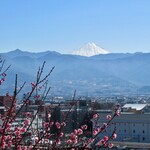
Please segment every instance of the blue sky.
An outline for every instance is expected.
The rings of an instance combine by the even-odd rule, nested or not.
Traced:
[[[63,53],[68,53],[74,50],[79,48],[84,44],[89,42],[93,42],[111,52],[134,52],[138,51],[145,52],[150,52],[150,0],[0,0],[0,51],[3,52],[9,51],[18,48],[22,50],[38,52],[48,50],[54,50]]]

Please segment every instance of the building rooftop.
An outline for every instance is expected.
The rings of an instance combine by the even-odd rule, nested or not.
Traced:
[[[126,104],[121,108],[126,109],[133,109],[139,111],[143,109],[148,105],[146,104]]]

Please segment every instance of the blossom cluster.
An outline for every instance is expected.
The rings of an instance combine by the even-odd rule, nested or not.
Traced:
[[[4,113],[0,113],[0,149],[4,149],[26,150],[42,149],[42,146],[47,147],[47,149],[64,148],[68,148],[72,149],[81,147],[84,149],[91,149],[96,147],[94,146],[101,147],[105,147],[112,148],[113,146],[112,141],[116,139],[117,135],[115,129],[110,137],[106,136],[99,140],[99,134],[104,133],[110,124],[114,117],[120,116],[120,109],[118,105],[115,109],[114,115],[112,117],[109,113],[106,117],[107,122],[106,122],[101,126],[96,126],[99,122],[100,116],[98,113],[93,114],[91,121],[94,121],[95,125],[93,128],[92,135],[89,137],[85,134],[88,129],[88,124],[83,124],[76,128],[67,136],[65,132],[64,133],[64,128],[67,127],[68,122],[67,121],[68,116],[71,115],[72,109],[78,104],[75,103],[73,97],[73,102],[70,106],[68,113],[64,115],[62,121],[53,120],[53,112],[49,109],[45,117],[46,118],[42,123],[42,127],[40,131],[38,127],[33,129],[33,124],[34,120],[39,117],[40,108],[44,105],[44,101],[50,89],[49,87],[47,90],[47,79],[51,73],[53,69],[43,78],[41,79],[45,62],[42,67],[38,70],[36,82],[31,82],[31,89],[28,93],[22,104],[20,106],[17,110],[17,97],[18,93],[17,82],[17,75],[16,77],[14,95],[12,96],[8,93],[6,93],[6,97],[9,99],[10,103],[9,105],[5,107]],[[31,100],[38,100],[39,102],[37,109],[34,113],[27,110]],[[5,81],[6,73],[1,73],[0,85]],[[52,134],[52,128],[56,128],[56,132]],[[19,90],[19,91],[23,89],[24,84]],[[44,93],[40,93],[43,89]]]

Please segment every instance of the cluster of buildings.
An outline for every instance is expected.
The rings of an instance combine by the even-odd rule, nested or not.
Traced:
[[[41,100],[39,99],[35,99],[37,100],[30,98],[33,100],[29,100],[28,104],[23,107],[22,108],[23,100],[22,103],[17,103],[15,112],[20,111],[17,114],[16,118],[12,125],[14,127],[23,123],[26,118],[25,115],[26,112],[30,112],[33,116],[35,116],[33,123],[32,121],[31,129],[35,132],[38,128],[38,131],[42,132],[43,130],[43,123],[47,121],[48,121],[48,115],[50,112],[51,116],[50,121],[55,123],[58,122],[65,122],[67,125],[63,127],[63,131],[66,135],[66,136],[71,133],[75,129],[79,128],[80,126],[84,124],[88,124],[88,131],[91,131],[88,133],[91,137],[92,129],[92,125],[90,119],[92,117],[91,110],[91,101],[81,100],[68,100],[64,102],[58,102],[58,98],[56,101],[45,101],[41,106]],[[0,114],[5,115],[7,107],[11,107],[12,101],[9,96],[0,96]],[[50,130],[51,134],[55,134],[58,131],[55,125],[53,125]],[[0,125],[1,127],[3,123],[2,120],[0,120]],[[38,114],[37,112],[38,109]]]
[[[116,102],[101,102],[83,99],[81,100],[67,100],[62,102],[54,101],[46,101],[41,105],[41,100],[30,101],[26,106],[22,108],[21,112],[17,115],[16,122],[14,123],[17,127],[18,122],[24,120],[24,112],[31,112],[33,115],[36,114],[35,118],[32,124],[32,129],[39,129],[41,132],[43,127],[43,122],[45,122],[47,118],[47,113],[51,113],[52,117],[50,118],[55,122],[61,122],[65,121],[67,125],[63,129],[63,131],[66,135],[70,133],[75,129],[79,128],[82,125],[87,124],[88,126],[87,132],[87,136],[92,137],[92,131],[95,123],[91,121],[93,114],[98,113],[100,117],[97,126],[99,127],[103,126],[103,123],[107,122],[106,116],[109,114],[111,115],[114,113],[114,109]],[[117,137],[113,144],[119,149],[128,149],[132,148],[139,147],[138,144],[141,143],[142,147],[150,148],[150,145],[146,145],[150,142],[150,105],[144,102],[142,103],[128,103],[121,106],[121,117],[115,117],[107,128],[105,133],[97,135],[102,138],[105,135],[110,136],[115,128],[117,135]],[[5,114],[6,107],[11,105],[11,102],[7,96],[0,96],[0,114]],[[57,130],[54,126],[51,130],[51,134],[57,132]],[[16,107],[16,111],[21,108],[21,104]],[[39,110],[37,115],[37,108]]]

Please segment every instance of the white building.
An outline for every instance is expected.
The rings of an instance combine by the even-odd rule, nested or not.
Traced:
[[[150,106],[147,104],[127,104],[122,107],[121,115],[120,117],[116,117],[113,120],[111,125],[107,127],[107,129],[105,133],[98,135],[102,137],[105,135],[106,135],[110,136],[113,133],[114,129],[115,128],[116,128],[117,138],[115,141],[120,141],[120,142],[124,141],[129,142],[140,142],[145,143],[150,142]],[[107,114],[111,114],[111,112],[101,111],[99,113],[100,115],[99,126],[102,126],[103,123],[108,121],[106,119]]]

